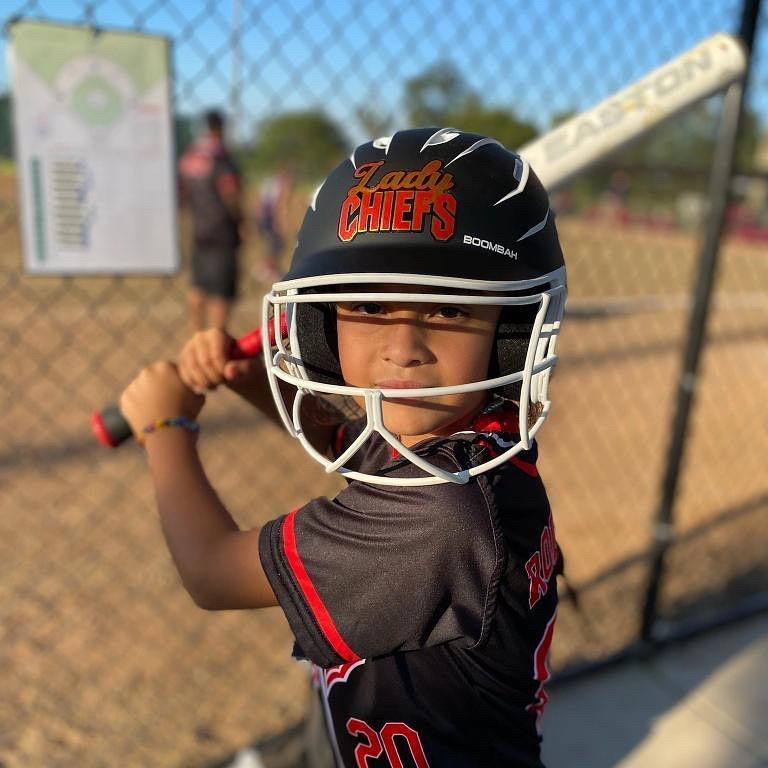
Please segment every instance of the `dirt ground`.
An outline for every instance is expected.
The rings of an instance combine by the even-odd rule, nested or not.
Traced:
[[[291,635],[279,611],[211,614],[195,608],[181,587],[161,538],[141,451],[131,444],[113,452],[95,445],[87,428],[92,410],[111,401],[144,361],[173,355],[186,335],[183,299],[187,273],[168,278],[32,278],[22,274],[12,182],[0,177],[0,322],[5,360],[0,376],[2,397],[0,559],[4,566],[0,584],[0,764],[9,768],[77,766],[201,766],[292,725],[302,717],[308,689],[306,667],[291,660]],[[559,346],[561,361],[553,381],[553,414],[540,436],[541,470],[551,496],[559,540],[566,555],[568,579],[581,591],[581,610],[564,600],[552,656],[553,669],[612,653],[634,640],[647,575],[642,557],[650,543],[666,459],[697,248],[693,235],[601,228],[574,219],[559,223],[569,266],[570,305]],[[767,537],[758,520],[768,506],[766,476],[765,382],[768,378],[768,263],[760,247],[729,241],[724,251],[675,510],[681,557],[675,556],[662,595],[662,611],[764,574]],[[340,481],[324,474],[287,436],[242,407],[231,393],[216,393],[203,415],[202,452],[220,495],[243,525],[256,524],[286,511],[312,495],[334,493]],[[259,323],[261,286],[249,275],[260,249],[253,239],[244,252],[243,294],[231,327],[240,334]]]

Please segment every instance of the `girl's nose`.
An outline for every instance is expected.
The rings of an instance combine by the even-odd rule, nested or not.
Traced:
[[[426,341],[425,329],[419,326],[419,321],[414,318],[402,318],[387,326],[384,332],[384,337],[382,349],[382,356],[386,361],[403,368],[417,366],[429,361],[430,353]]]

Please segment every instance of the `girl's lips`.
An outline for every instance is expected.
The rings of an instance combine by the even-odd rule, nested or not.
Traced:
[[[375,387],[379,389],[417,389],[424,388],[428,386],[423,383],[411,380],[392,379],[376,382]]]

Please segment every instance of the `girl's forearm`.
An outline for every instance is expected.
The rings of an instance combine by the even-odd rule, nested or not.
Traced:
[[[282,421],[275,405],[266,373],[260,365],[250,376],[233,382],[226,382],[227,387],[236,393],[278,426],[282,426]]]
[[[229,383],[226,385],[259,410],[274,423],[282,428],[283,424],[274,401],[265,371],[259,371],[260,375],[252,376],[241,381]],[[333,436],[339,423],[345,419],[340,415],[334,422],[332,416],[326,413],[319,416],[318,406],[312,405],[313,399],[306,399],[302,405],[302,422],[304,434],[316,449],[322,453],[327,452]],[[290,411],[296,390],[280,381],[279,386],[284,398],[286,406]],[[332,423],[326,423],[330,418]]]
[[[194,435],[179,429],[163,429],[148,437],[146,447],[164,537],[184,586],[198,605],[205,608],[251,607],[237,604],[223,604],[222,599],[231,588],[230,580],[237,575],[227,571],[237,569],[237,562],[228,562],[227,553],[240,533],[239,528],[218,497],[206,476],[198,455]],[[258,554],[254,551],[254,558],[258,562]]]

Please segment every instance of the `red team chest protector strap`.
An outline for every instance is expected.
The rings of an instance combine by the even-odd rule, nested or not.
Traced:
[[[284,553],[295,578],[314,616],[327,640],[337,654],[347,662],[359,661],[360,657],[346,644],[335,625],[327,609],[315,588],[301,560],[296,545],[294,525],[297,509],[285,517],[283,524],[282,534]]]

